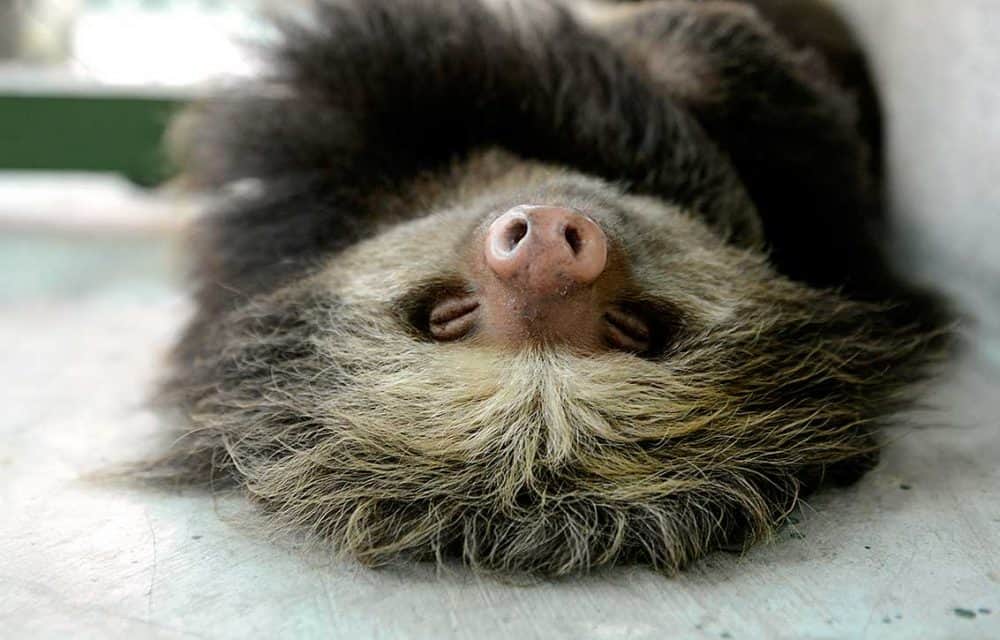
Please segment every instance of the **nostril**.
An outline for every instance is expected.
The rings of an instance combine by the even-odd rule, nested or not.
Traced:
[[[517,281],[521,287],[527,286],[537,293],[547,292],[551,289],[566,290],[567,285],[590,285],[598,279],[606,267],[609,247],[606,236],[598,224],[586,216],[565,208],[524,205],[513,209],[496,219],[487,231],[485,242],[485,262],[492,273],[504,281]]]
[[[528,222],[523,219],[517,218],[510,221],[502,234],[501,243],[501,248],[508,253],[513,252],[521,241],[528,234]]]
[[[572,225],[567,225],[564,232],[564,236],[574,255],[578,255],[582,247],[583,241],[579,229]]]

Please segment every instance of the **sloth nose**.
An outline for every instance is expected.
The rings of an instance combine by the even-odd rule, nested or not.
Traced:
[[[605,270],[608,256],[608,243],[605,233],[597,223],[580,213],[564,207],[521,205],[505,213],[492,224],[486,236],[485,252],[487,265],[500,280],[536,295],[564,294],[574,287],[593,284]]]

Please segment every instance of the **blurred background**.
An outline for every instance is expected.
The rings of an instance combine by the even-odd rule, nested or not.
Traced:
[[[211,85],[252,72],[252,64],[240,46],[245,39],[267,37],[260,19],[286,0],[0,0],[0,265],[7,277],[0,279],[0,304],[60,302],[105,293],[137,297],[160,295],[175,282],[177,270],[169,242],[181,221],[189,214],[192,205],[157,187],[167,179],[171,170],[161,149],[161,137],[173,112]]]

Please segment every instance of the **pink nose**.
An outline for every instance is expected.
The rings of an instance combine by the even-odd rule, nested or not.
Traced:
[[[607,263],[608,245],[605,234],[599,225],[588,217],[566,208],[559,207],[521,205],[505,213],[492,224],[486,236],[485,247],[486,262],[499,279],[536,295],[564,293],[574,286],[593,284],[604,271]]]

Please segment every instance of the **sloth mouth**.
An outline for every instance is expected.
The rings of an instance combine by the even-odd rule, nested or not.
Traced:
[[[448,299],[436,305],[432,310],[429,317],[429,332],[437,340],[444,342],[454,341],[463,338],[471,332],[475,325],[480,305],[479,301],[472,297],[461,297]]]

